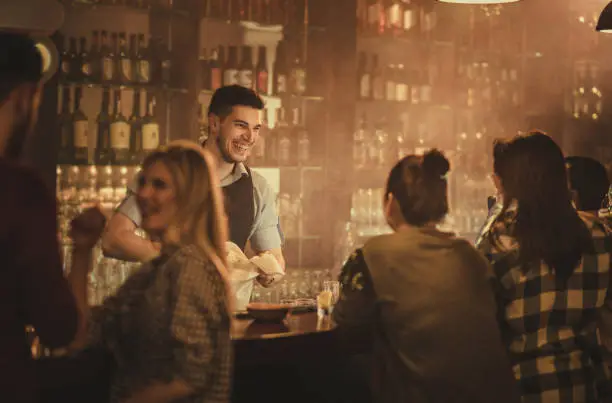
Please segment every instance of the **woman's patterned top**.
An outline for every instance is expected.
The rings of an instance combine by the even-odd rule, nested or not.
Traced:
[[[230,316],[228,309],[226,285],[221,275],[213,264],[203,258],[202,253],[194,246],[185,246],[144,265],[126,281],[114,295],[106,299],[101,306],[92,310],[89,337],[89,346],[103,346],[111,352],[116,362],[117,368],[113,377],[111,391],[111,402],[122,401],[151,384],[182,380],[194,389],[195,393],[180,402],[223,403],[230,401],[230,389],[232,354],[230,335]]]

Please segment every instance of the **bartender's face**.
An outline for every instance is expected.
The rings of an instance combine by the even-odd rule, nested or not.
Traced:
[[[262,124],[262,111],[248,106],[234,106],[231,114],[226,117],[222,120],[213,115],[213,123],[211,126],[212,132],[222,158],[227,162],[231,163],[242,162],[246,161],[254,144],[258,140]]]
[[[137,195],[137,200],[142,216],[142,222],[141,226],[147,233],[155,235],[161,235],[169,226],[177,210],[176,203],[176,194],[175,185],[169,170],[162,162],[156,162],[144,170],[139,180],[139,189]]]

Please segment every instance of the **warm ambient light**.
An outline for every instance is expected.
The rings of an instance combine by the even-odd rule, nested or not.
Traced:
[[[597,31],[607,33],[612,33],[612,2],[610,2],[604,9],[601,14],[598,21],[596,28]]]
[[[500,4],[513,3],[521,1],[519,0],[438,0],[439,2],[446,3],[462,4],[483,5]]]

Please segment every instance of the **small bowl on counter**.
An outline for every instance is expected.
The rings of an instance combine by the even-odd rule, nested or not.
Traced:
[[[249,303],[247,306],[247,311],[250,316],[254,319],[259,322],[274,323],[278,323],[283,321],[292,306],[285,304],[259,303]]]

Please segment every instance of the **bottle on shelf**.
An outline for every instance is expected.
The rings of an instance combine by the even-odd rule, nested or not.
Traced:
[[[138,34],[138,48],[136,54],[136,66],[134,79],[139,83],[144,84],[148,84],[151,79],[151,64],[149,59],[150,55],[149,49],[145,41],[145,34]]]
[[[86,83],[90,83],[93,79],[91,65],[92,67],[91,59],[90,55],[87,49],[87,42],[85,37],[81,37],[79,41],[80,41],[80,52],[77,58],[79,66],[78,70],[80,76],[79,78],[81,82]]]
[[[101,67],[99,62],[100,58],[100,36],[99,31],[96,30],[92,32],[92,42],[89,54],[89,59],[90,77],[92,82],[99,83],[102,81],[101,76]]]
[[[386,69],[385,76],[385,99],[388,101],[395,101],[397,93],[396,84],[396,68],[394,64],[390,64]]]
[[[282,166],[286,166],[291,164],[292,157],[291,153],[292,149],[289,126],[286,120],[285,114],[285,110],[282,106],[279,110],[279,114],[277,123],[278,149],[278,164]]]
[[[115,91],[114,108],[114,115],[110,124],[110,144],[112,152],[112,165],[125,165],[129,164],[130,140],[130,126],[122,112],[121,91]]]
[[[299,55],[299,50],[296,50],[296,54],[293,60],[293,64],[291,68],[291,87],[292,93],[297,95],[301,95],[305,94],[307,82],[306,71],[305,64],[304,66],[303,61]]]
[[[207,53],[206,49],[202,49],[199,56],[198,61],[198,67],[200,80],[202,89],[210,90],[210,84],[211,80],[210,73],[211,75],[210,65],[210,61],[207,57]]]
[[[252,50],[250,46],[242,46],[242,61],[239,67],[238,72],[238,83],[242,86],[251,89],[254,87],[253,78],[253,71],[254,69],[252,57]]]
[[[130,84],[132,80],[132,65],[133,63],[128,50],[127,44],[126,33],[123,32],[118,35],[118,46],[116,71],[118,72],[118,77],[117,83],[124,85]]]
[[[109,42],[108,32],[103,30],[101,33],[100,60],[101,82],[105,84],[109,84],[112,83],[115,77],[115,63],[114,61],[115,57],[114,48]]]
[[[57,37],[57,45],[58,51],[60,58],[60,63],[58,71],[59,76],[61,81],[64,82],[68,81],[70,77],[70,53],[69,48],[66,44],[66,40],[65,36],[60,33]]]
[[[286,61],[285,46],[283,42],[278,44],[276,59],[274,65],[274,70],[273,93],[280,96],[288,93],[289,89],[289,76]]]
[[[255,88],[258,93],[265,95],[269,94],[269,73],[267,65],[267,50],[265,46],[259,46],[258,51],[258,60],[257,65],[255,70],[256,72],[255,76],[256,84]]]
[[[58,163],[61,164],[69,165],[73,163],[75,153],[74,149],[73,126],[73,121],[70,109],[71,104],[70,89],[68,86],[64,86],[58,92],[61,96],[61,108],[58,114],[58,119],[57,119],[60,142],[58,157]]]
[[[86,165],[88,161],[89,122],[87,117],[81,108],[82,92],[82,87],[76,87],[75,91],[73,119],[74,157],[74,163],[77,165]]]
[[[219,50],[213,48],[209,62],[209,82],[205,84],[205,89],[208,89],[212,91],[215,91],[222,86],[223,80],[223,73],[221,63],[219,62],[220,56]]]
[[[295,107],[294,112],[294,129],[293,127],[294,134],[293,138],[297,139],[297,161],[299,165],[307,165],[310,161],[310,143],[309,134],[305,126],[304,115],[300,113],[299,109]]]
[[[155,118],[155,113],[154,109],[156,104],[156,99],[153,95],[147,104],[147,112],[142,121],[142,145],[143,153],[146,154],[157,149],[160,145],[160,130],[159,124]]]
[[[142,144],[143,143],[142,132],[142,119],[140,111],[141,99],[141,94],[140,90],[134,90],[132,113],[128,120],[130,127],[130,160],[132,165],[141,165],[144,155]]]
[[[386,28],[390,35],[397,37],[401,36],[403,32],[403,28],[404,22],[403,20],[404,16],[403,3],[399,0],[391,0],[388,4],[386,10]]]
[[[285,113],[279,107],[276,111],[275,127],[271,129],[268,133],[266,137],[265,144],[265,157],[266,165],[273,166],[278,166],[279,162],[279,123],[281,119],[281,115]]]
[[[406,72],[405,68],[403,64],[399,64],[397,67],[395,77],[396,94],[395,99],[399,102],[407,102],[409,99],[409,89],[408,80],[406,76]]]
[[[372,74],[372,79],[371,77],[372,85],[372,96],[374,100],[379,101],[385,99],[385,83],[384,79],[379,63],[379,58],[377,54],[373,55]]]
[[[367,56],[365,52],[361,52],[359,55],[359,59],[357,68],[358,88],[359,94],[359,98],[365,100],[370,99],[372,90],[372,83],[371,81],[372,77],[370,73],[367,69]]]
[[[160,57],[160,72],[161,84],[169,86],[173,85],[173,78],[174,68],[173,61],[172,52],[168,45],[165,41],[162,40],[158,41],[159,45],[157,51]]]
[[[95,153],[95,161],[96,165],[106,165],[110,164],[112,159],[111,150],[110,119],[109,109],[110,107],[110,91],[108,88],[104,88],[102,95],[102,101],[100,110],[96,120],[97,126],[97,139]]]
[[[365,112],[360,118],[353,136],[353,164],[356,169],[362,169],[367,166],[369,149],[368,151],[368,142],[367,119]]]
[[[66,56],[68,62],[68,66],[67,79],[72,82],[78,82],[81,77],[81,67],[77,52],[77,40],[73,37],[69,37],[69,47],[68,52]]]
[[[234,85],[239,84],[237,54],[237,48],[234,46],[228,46],[228,57],[227,62],[225,66],[224,72],[223,83],[224,86],[230,85]]]

